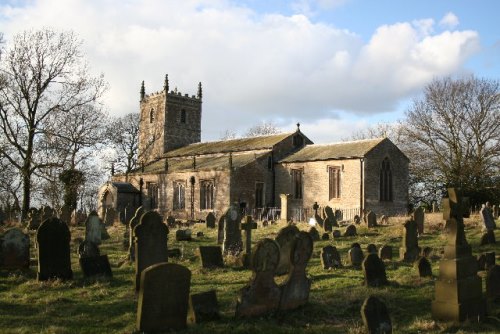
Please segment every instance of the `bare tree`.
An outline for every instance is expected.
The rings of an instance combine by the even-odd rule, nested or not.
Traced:
[[[56,166],[59,162],[54,162],[49,156],[36,153],[45,149],[41,136],[46,134],[52,113],[67,112],[96,102],[107,88],[102,75],[95,77],[90,74],[80,49],[82,43],[73,32],[57,32],[48,28],[35,31],[31,30],[16,35],[2,58],[0,72],[4,85],[0,86],[0,131],[9,144],[9,149],[1,149],[0,154],[10,162],[20,173],[23,185],[22,198],[22,213],[24,218],[30,206],[32,177],[36,172],[44,168]]]
[[[116,171],[128,174],[138,166],[139,127],[139,123],[140,115],[137,113],[130,113],[124,116],[116,118],[111,121],[107,131],[110,140],[118,156],[114,162]]]
[[[245,137],[251,137],[262,136],[278,134],[282,132],[274,123],[270,122],[263,122],[263,123],[252,126],[246,133]]]
[[[220,140],[229,140],[236,139],[238,137],[236,132],[232,130],[226,129],[222,134],[221,132]]]
[[[477,201],[485,200],[478,193],[485,194],[494,189],[499,176],[500,148],[500,83],[496,80],[480,79],[473,76],[454,80],[448,77],[443,79],[435,80],[426,87],[421,98],[415,100],[407,112],[402,132],[406,146],[406,151],[410,152],[412,160],[412,172],[423,188],[437,186],[441,189],[451,185],[460,187]]]

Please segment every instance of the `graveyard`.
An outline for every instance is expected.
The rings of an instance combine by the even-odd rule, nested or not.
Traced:
[[[191,238],[175,237],[187,227],[171,227],[168,236],[168,262],[187,272],[178,276],[179,283],[168,296],[168,301],[180,309],[188,307],[185,302],[176,300],[176,296],[183,293],[199,296],[204,293],[216,298],[217,303],[210,306],[212,316],[194,321],[190,312],[187,328],[179,330],[186,333],[251,333],[259,331],[273,333],[366,333],[360,310],[368,296],[372,304],[381,301],[385,304],[395,333],[496,333],[500,327],[500,305],[498,301],[487,299],[487,313],[477,322],[470,319],[460,322],[432,320],[431,306],[434,302],[440,262],[447,243],[443,213],[425,214],[425,228],[416,241],[430,264],[431,275],[419,273],[422,261],[407,259],[414,250],[403,232],[408,217],[388,217],[369,228],[367,223],[354,224],[355,236],[343,236],[348,224],[333,229],[326,238],[322,227],[316,226],[319,238],[313,243],[310,261],[307,255],[298,260],[305,268],[310,288],[308,298],[288,303],[286,307],[278,307],[279,299],[274,298],[271,292],[256,306],[244,288],[254,275],[263,277],[271,285],[270,291],[286,283],[287,275],[275,276],[266,274],[265,267],[274,262],[274,268],[279,268],[277,254],[281,240],[292,231],[309,231],[310,225],[303,221],[288,226],[286,222],[244,222],[241,227],[250,229],[253,251],[265,255],[251,264],[262,269],[254,274],[244,266],[245,258],[228,253],[224,255],[224,263],[216,262],[211,266],[202,264],[199,248],[205,253],[218,244],[218,230],[201,223],[190,224]],[[80,248],[81,241],[92,238],[85,234],[85,226],[70,226],[70,272],[63,273],[64,280],[37,280],[37,250],[35,246],[36,232],[30,231],[30,264],[28,269],[10,269],[3,267],[0,272],[0,310],[0,332],[11,333],[131,333],[137,330],[138,299],[154,298],[166,283],[157,280],[149,296],[139,297],[134,263],[130,261],[130,251],[124,248],[125,225],[116,222],[106,227],[108,237],[100,241],[98,252],[109,259],[112,274],[88,277],[82,271],[78,254],[89,250]],[[474,257],[490,252],[499,252],[497,244],[481,244],[483,222],[477,213],[463,220],[465,235]],[[372,257],[385,264],[385,279],[374,280],[363,273],[363,269],[378,265],[347,260],[354,248],[367,259]],[[334,248],[340,257],[339,261],[330,261],[323,253]],[[482,292],[484,296],[486,273],[483,266],[477,273],[482,283]],[[308,249],[309,233],[301,232],[306,238],[300,249]],[[243,231],[241,248],[246,248],[246,235]],[[167,230],[160,227],[163,232],[154,232],[156,239]],[[2,226],[1,233],[5,233],[11,226]],[[500,234],[494,230],[497,240]],[[378,276],[374,269],[371,275]],[[143,308],[143,315],[149,311]],[[351,248],[356,243],[360,246]]]

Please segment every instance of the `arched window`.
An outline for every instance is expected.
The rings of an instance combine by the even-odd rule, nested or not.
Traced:
[[[200,210],[213,210],[214,208],[214,181],[212,180],[203,180],[201,181],[200,182]]]
[[[183,108],[181,111],[180,120],[181,123],[186,123],[186,112]]]
[[[149,116],[150,122],[150,123],[154,123],[153,122],[155,118],[155,112],[153,107],[152,109],[151,107]]]
[[[173,208],[175,210],[180,210],[185,208],[185,185],[183,181],[175,181],[174,184]]]
[[[380,201],[392,201],[393,199],[392,186],[392,174],[391,169],[390,162],[388,158],[386,158],[382,161],[382,165],[380,171]]]

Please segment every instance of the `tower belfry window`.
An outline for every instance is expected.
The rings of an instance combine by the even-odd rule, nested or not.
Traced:
[[[150,123],[154,123],[153,122],[155,118],[155,113],[154,108],[151,108],[150,111],[149,117]]]
[[[180,120],[181,123],[186,123],[186,112],[183,108],[181,111]]]

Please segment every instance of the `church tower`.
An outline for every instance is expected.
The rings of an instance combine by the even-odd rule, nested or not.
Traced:
[[[146,94],[144,82],[142,82],[140,93],[140,113],[139,136],[139,161],[142,163],[148,163],[155,160],[160,157],[166,152],[194,143],[201,142],[202,87],[199,82],[197,95],[180,94],[177,89],[169,91],[169,86],[168,75],[166,75],[163,90],[155,93]]]

